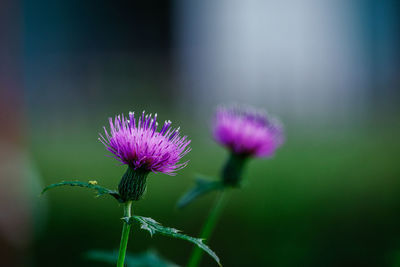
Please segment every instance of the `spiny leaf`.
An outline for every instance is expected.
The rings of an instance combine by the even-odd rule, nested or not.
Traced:
[[[165,227],[153,219],[148,217],[136,216],[130,217],[124,217],[123,219],[126,223],[131,224],[136,220],[140,222],[141,228],[150,232],[151,236],[156,233],[172,237],[181,239],[186,240],[195,244],[206,252],[221,266],[220,261],[218,257],[208,246],[204,244],[202,238],[196,238],[188,236],[184,234],[180,233],[180,231],[174,228]]]
[[[79,181],[63,181],[58,183],[52,184],[44,188],[41,194],[43,194],[47,191],[56,187],[63,186],[75,186],[88,188],[93,189],[97,191],[97,196],[101,196],[107,194],[111,195],[115,198],[120,202],[122,202],[122,201],[118,193],[119,192],[114,191],[98,185],[96,181],[83,182]]]
[[[199,177],[196,179],[196,183],[195,186],[181,197],[177,204],[178,208],[182,208],[186,206],[199,197],[205,194],[215,190],[219,190],[223,188],[223,183],[220,181],[213,181],[207,180]]]
[[[179,266],[167,260],[162,257],[154,250],[150,250],[140,253],[134,254],[128,253],[126,254],[125,263],[127,267],[177,267]],[[110,264],[115,264],[118,259],[118,251],[111,251],[91,250],[85,256],[91,260],[109,263]]]

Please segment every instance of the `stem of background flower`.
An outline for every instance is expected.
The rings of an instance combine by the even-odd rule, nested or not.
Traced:
[[[131,225],[130,225],[125,222],[124,221],[122,232],[120,244],[118,259],[117,263],[117,267],[124,267],[124,264],[126,252],[129,236],[130,229]],[[124,217],[131,217],[131,209],[132,201],[129,201],[124,204]]]
[[[200,237],[208,241],[215,226],[222,210],[225,205],[226,201],[226,194],[228,193],[224,192],[228,189],[224,189],[218,196],[212,208],[204,225],[203,226]],[[187,267],[197,267],[200,263],[203,254],[203,250],[196,246],[193,250],[193,251],[189,260]]]

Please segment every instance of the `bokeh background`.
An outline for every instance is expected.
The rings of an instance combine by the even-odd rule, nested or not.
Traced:
[[[45,185],[65,179],[98,180],[101,185],[115,188],[125,169],[110,158],[97,138],[109,116],[130,111],[158,113],[161,120],[169,119],[192,139],[193,150],[187,157],[191,164],[176,176],[150,175],[146,198],[134,205],[134,212],[197,236],[215,195],[207,196],[182,211],[176,209],[175,204],[184,191],[190,188],[197,173],[217,177],[228,153],[212,141],[209,128],[215,106],[221,103],[243,103],[266,109],[280,118],[285,125],[287,142],[272,159],[254,160],[247,167],[245,188],[234,191],[209,244],[221,258],[224,266],[400,266],[400,185],[399,142],[400,28],[400,6],[398,0],[288,0],[154,1],[0,0],[0,266],[104,266],[86,259],[83,254],[90,249],[114,250],[119,244],[122,210],[112,199],[104,198],[96,199],[91,191],[75,188],[61,188],[39,198],[40,189]],[[135,227],[129,245],[129,252],[135,253],[154,248],[164,257],[180,265],[187,262],[193,246],[183,241],[149,235]],[[201,266],[217,266],[206,255]]]

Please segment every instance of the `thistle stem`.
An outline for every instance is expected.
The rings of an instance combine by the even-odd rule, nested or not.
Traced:
[[[208,241],[209,237],[210,237],[219,217],[224,206],[225,206],[226,200],[226,194],[228,193],[224,192],[228,189],[224,189],[218,196],[212,208],[211,209],[207,219],[203,226],[200,237]],[[187,266],[188,267],[197,267],[200,263],[203,254],[203,250],[196,246],[193,250]]]
[[[117,263],[117,267],[124,267],[124,264],[126,252],[129,236],[130,229],[131,225],[130,225],[125,222],[124,221],[122,232],[120,244],[118,259]],[[131,209],[132,201],[129,201],[124,204],[124,217],[131,217]]]

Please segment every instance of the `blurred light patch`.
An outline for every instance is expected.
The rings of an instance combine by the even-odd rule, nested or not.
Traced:
[[[368,112],[383,101],[385,106],[398,104],[390,98],[398,96],[399,78],[399,7],[396,1],[352,1],[338,0],[324,1],[314,0],[286,1],[270,0],[224,1],[175,1],[178,10],[175,22],[178,63],[182,91],[200,111],[203,107],[226,101],[256,103],[272,110],[287,114],[293,118],[307,119],[311,116],[326,119],[338,118],[345,120],[361,116],[369,116]]]

